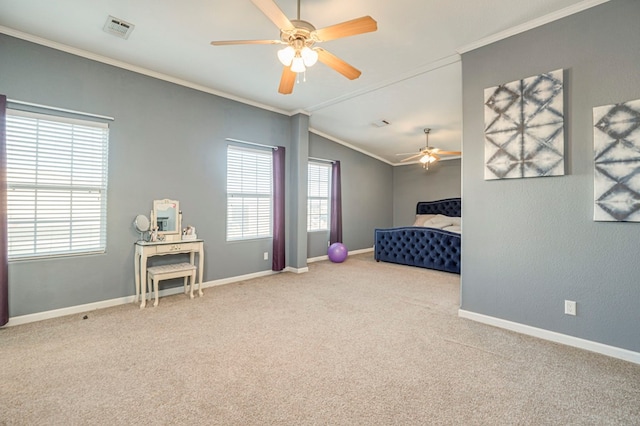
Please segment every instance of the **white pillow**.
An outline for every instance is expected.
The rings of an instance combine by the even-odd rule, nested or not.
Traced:
[[[424,222],[431,219],[437,215],[433,214],[417,214],[414,222],[412,226],[424,226]]]
[[[453,232],[457,233],[461,233],[461,226],[457,225],[451,225],[453,226],[449,226],[442,228],[444,230]]]
[[[461,226],[461,218],[459,217],[450,217],[454,226]]]
[[[424,226],[426,227],[437,228],[441,229],[448,226],[452,226],[453,222],[450,217],[442,215],[436,215],[435,217],[424,222]]]

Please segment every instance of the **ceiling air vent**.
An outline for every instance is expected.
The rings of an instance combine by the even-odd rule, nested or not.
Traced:
[[[135,25],[131,24],[113,16],[109,16],[103,28],[104,31],[108,33],[127,40],[129,36],[135,27]]]
[[[390,123],[388,120],[384,119],[381,119],[374,121],[373,124],[374,125],[378,127],[383,127],[389,125]]]

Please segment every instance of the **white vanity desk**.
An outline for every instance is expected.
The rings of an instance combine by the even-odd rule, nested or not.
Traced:
[[[163,255],[168,255],[185,253],[189,253],[190,263],[195,266],[195,254],[198,253],[198,285],[199,295],[202,296],[203,268],[204,255],[203,240],[197,239],[193,240],[163,241],[152,242],[140,241],[135,242],[134,268],[135,274],[136,295],[135,302],[139,301],[137,296],[141,295],[141,303],[140,307],[144,308],[146,304],[147,261],[149,257]],[[191,283],[192,288],[196,283]]]

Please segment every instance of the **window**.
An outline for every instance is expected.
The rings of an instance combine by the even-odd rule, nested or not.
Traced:
[[[243,148],[229,145],[227,149],[227,241],[272,237],[272,155],[271,151]]]
[[[15,259],[104,252],[106,245],[106,206],[107,184],[108,124],[13,110],[7,110],[7,152],[8,258]]]
[[[329,164],[310,162],[308,165],[308,184],[307,231],[320,231],[329,229],[329,191],[331,165]]]

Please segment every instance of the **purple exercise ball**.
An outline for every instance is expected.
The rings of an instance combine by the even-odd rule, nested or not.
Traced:
[[[335,263],[340,263],[344,261],[348,256],[348,252],[346,246],[339,242],[337,242],[330,245],[328,249],[328,256],[331,261]]]

